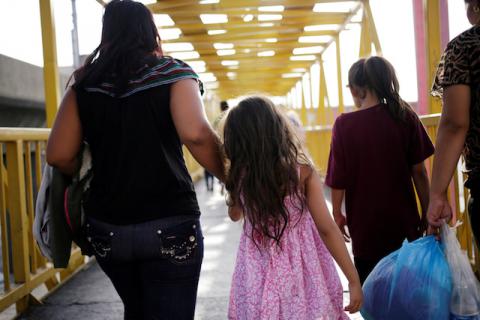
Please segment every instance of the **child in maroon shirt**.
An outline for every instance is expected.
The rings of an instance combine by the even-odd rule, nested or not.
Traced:
[[[398,82],[392,65],[382,57],[372,57],[367,59],[361,59],[352,66],[349,72],[349,86],[358,111],[339,116],[334,124],[326,184],[332,188],[332,198],[334,218],[343,233],[346,240],[352,239],[354,258],[362,283],[380,259],[400,247],[404,239],[413,240],[421,236],[425,227],[425,220],[419,217],[413,183],[420,199],[423,218],[428,205],[429,183],[425,167],[424,160],[433,154],[434,148],[425,130],[417,116],[407,103],[401,99],[398,93]],[[345,199],[346,217],[341,211],[341,206],[344,195]],[[348,228],[349,234],[345,232],[345,224]]]

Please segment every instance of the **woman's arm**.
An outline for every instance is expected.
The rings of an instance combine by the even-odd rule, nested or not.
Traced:
[[[74,173],[77,167],[77,156],[80,150],[83,136],[81,123],[79,117],[75,91],[71,88],[68,88],[63,98],[48,140],[46,156],[47,156],[47,163],[64,173],[70,175]]]
[[[331,217],[326,205],[323,195],[323,191],[321,179],[314,170],[306,180],[306,191],[307,205],[322,239],[333,257],[349,281],[350,293],[351,295],[350,304],[346,309],[347,311],[354,312],[358,311],[362,303],[363,298],[361,288],[359,277],[357,272],[347,250],[342,234],[337,226]]]
[[[424,162],[420,163],[412,166],[411,173],[412,171],[412,176],[414,183],[420,202],[422,213],[422,221],[424,226],[426,226],[426,214],[429,202],[429,180],[426,168]]]
[[[454,85],[445,88],[443,98],[443,110],[439,126],[437,135],[435,156],[433,164],[432,182],[430,192],[430,203],[428,208],[427,217],[430,224],[434,227],[440,227],[443,219],[448,220],[452,217],[452,212],[447,197],[447,189],[458,163],[459,158],[463,150],[468,129],[469,128],[471,95],[470,87],[466,85]]]
[[[218,178],[224,182],[225,176],[223,161],[221,154],[219,138],[213,130],[208,122],[200,95],[198,84],[194,79],[187,79],[176,82],[172,85],[170,105],[173,121],[181,140],[199,163]]]

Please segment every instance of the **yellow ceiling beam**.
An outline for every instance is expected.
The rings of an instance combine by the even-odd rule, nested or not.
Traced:
[[[248,56],[228,56],[220,57],[216,55],[207,55],[201,56],[201,60],[203,60],[208,63],[215,64],[221,64],[222,60],[237,60],[241,62],[255,62],[261,64],[267,63],[278,62],[284,64],[289,61],[292,62],[298,62],[296,61],[292,61],[288,59],[293,55],[289,53],[283,53],[281,54],[277,54],[273,56],[268,57]],[[311,64],[315,61],[310,61]]]
[[[275,31],[271,30],[260,31],[262,32],[253,32],[255,31],[245,32],[227,33],[228,34],[214,36],[210,36],[206,34],[188,35],[181,36],[179,39],[162,41],[166,43],[185,42],[203,42],[207,43],[220,42],[234,42],[238,40],[250,40],[249,43],[253,40],[259,40],[264,41],[268,38],[276,38],[278,41],[285,40],[297,39],[301,36],[321,36],[328,35],[333,36],[338,33],[335,31],[326,31],[308,32],[303,32],[303,30],[299,32],[285,33],[279,33]]]
[[[313,61],[306,61],[298,63],[298,61],[288,61],[288,63],[284,62],[284,63],[269,64],[263,63],[261,65],[255,64],[243,65],[238,69],[230,69],[221,65],[217,65],[207,66],[207,72],[216,72],[214,73],[223,72],[240,72],[240,70],[245,71],[260,71],[280,73],[285,69],[290,70],[289,73],[294,71],[290,69],[301,68],[308,69],[311,65]]]
[[[355,12],[344,13],[321,13],[313,12],[313,6],[319,2],[334,2],[343,0],[268,0],[222,0],[219,4],[200,5],[198,0],[160,0],[156,3],[149,6],[154,12],[169,14],[183,34],[180,39],[163,42],[168,43],[191,42],[200,55],[199,60],[206,61],[206,71],[215,74],[219,88],[214,90],[222,97],[243,94],[250,91],[259,91],[284,95],[300,78],[282,78],[282,73],[291,73],[296,68],[304,68],[307,73],[310,67],[315,61],[290,61],[294,48],[302,48],[321,45],[325,47],[334,40],[338,34],[337,30],[310,32],[304,32],[304,27],[308,25],[335,24],[340,29],[344,28],[350,21]],[[258,6],[281,5],[286,8],[282,13],[283,19],[279,21],[258,21],[258,14],[269,14],[259,11]],[[200,19],[200,15],[205,13],[222,13],[228,15],[229,22],[221,24],[203,24]],[[213,46],[214,42],[232,43],[236,51],[234,55],[226,56],[219,56]],[[307,36],[320,36],[329,35],[333,37],[331,41],[323,44],[307,43],[298,43],[298,37]],[[237,69],[221,65],[222,60],[236,60],[240,62]],[[258,57],[258,51],[275,50],[275,55],[271,57]],[[227,33],[218,35],[208,35],[208,30],[225,29]],[[255,15],[253,21],[245,22],[242,17],[247,14]],[[236,80],[231,80],[226,76],[228,72],[236,72]],[[277,43],[265,42],[269,38],[277,38]],[[362,5],[360,0],[354,10],[355,11]],[[272,23],[274,26],[264,26],[263,23]]]
[[[326,3],[331,2],[341,2],[345,0],[283,0],[280,4],[278,0],[262,0],[261,3],[257,0],[246,0],[224,1],[218,4],[204,5],[200,5],[198,1],[190,0],[161,0],[163,1],[147,6],[154,12],[159,13],[163,13],[162,10],[183,7],[187,6],[200,9],[203,11],[218,11],[228,9],[250,9],[258,7],[259,5],[263,6],[282,5],[288,9],[291,7],[295,8],[300,7],[312,7],[317,3],[322,2]]]
[[[275,32],[261,33],[254,33],[254,32],[235,35],[236,36],[230,36],[226,35],[221,37],[211,37],[207,35],[186,35],[178,39],[172,40],[162,41],[165,43],[188,42],[196,43],[198,44],[203,42],[211,45],[215,42],[225,42],[234,43],[238,41],[246,40],[250,42],[253,40],[260,40],[264,41],[268,38],[275,38],[279,41],[297,39],[302,36],[334,36],[338,33],[334,31],[323,31],[303,33],[303,31],[294,33],[280,34]],[[311,46],[315,46],[314,42]]]
[[[279,21],[253,22],[247,23],[242,20],[238,21],[231,21],[221,24],[204,24],[192,19],[187,21],[176,21],[174,17],[172,17],[176,24],[183,32],[194,30],[220,29],[239,28],[245,27],[248,28],[255,27],[260,30],[263,28],[270,28],[274,29],[278,26],[298,26],[302,27],[308,25],[331,24],[339,24],[343,23],[347,15],[343,14],[337,15],[333,14],[329,15],[320,14],[322,15],[313,15],[304,17],[284,19]],[[275,25],[271,27],[262,27],[262,23],[268,23],[270,22]]]
[[[194,0],[163,0],[160,2],[155,3],[147,6],[153,13],[166,13],[165,10],[168,9],[179,7],[190,6],[198,5],[198,1]]]
[[[205,9],[200,6],[190,6],[185,9],[183,7],[179,9],[166,10],[161,13],[167,13],[174,16],[179,17],[189,17],[197,15],[204,12],[207,13],[219,13],[226,14],[230,17],[242,17],[249,14],[255,15],[264,14],[281,14],[285,20],[290,17],[302,17],[308,15],[322,16],[323,15],[328,16],[326,15],[340,16],[346,14],[340,13],[328,13],[314,12],[310,9],[292,9],[286,10],[282,12],[266,12],[258,11],[256,7],[251,10],[245,10],[245,8],[240,9],[234,8],[226,8],[228,9],[219,8],[212,10],[201,10]]]
[[[244,46],[240,46],[236,45],[234,49],[236,50],[236,54],[228,56],[219,56],[220,58],[225,59],[237,57],[255,56],[256,58],[258,52],[274,50],[278,55],[278,53],[291,52],[296,48],[305,48],[310,46],[301,46],[298,42],[294,42],[291,46],[287,44],[279,46],[269,46],[267,42],[265,45],[261,43],[254,43]],[[217,55],[217,50],[212,47],[211,44],[205,44],[205,46],[198,46],[195,48],[201,55],[200,60],[204,55],[206,56]],[[245,52],[245,50],[249,50],[249,52]]]

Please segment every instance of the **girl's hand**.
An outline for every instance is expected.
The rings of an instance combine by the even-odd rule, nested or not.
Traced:
[[[359,281],[354,283],[349,283],[350,301],[349,305],[345,307],[345,309],[343,310],[350,312],[351,314],[355,313],[359,311],[362,305],[363,301],[363,292]]]
[[[333,214],[335,223],[336,223],[340,230],[344,238],[345,242],[350,242],[350,235],[347,233],[346,228],[347,223],[346,218],[341,212],[339,213],[334,212]]]

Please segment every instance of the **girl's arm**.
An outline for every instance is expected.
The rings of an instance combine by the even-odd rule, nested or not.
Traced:
[[[422,225],[426,228],[426,214],[428,206],[429,200],[429,180],[426,168],[424,162],[420,163],[412,166],[412,176],[414,183],[420,202],[422,213]]]
[[[350,304],[345,308],[352,313],[357,312],[362,304],[363,296],[359,277],[357,272],[347,250],[342,234],[332,218],[327,208],[323,194],[322,182],[319,176],[315,171],[308,168],[302,168],[302,176],[306,177],[310,175],[305,182],[305,189],[307,205],[315,223],[319,233],[326,246],[337,263],[349,281],[350,295]],[[312,174],[307,174],[307,170],[311,170]]]
[[[447,190],[457,165],[460,156],[463,150],[468,129],[469,129],[471,96],[470,87],[466,85],[454,85],[444,89],[443,102],[443,110],[437,135],[430,192],[430,201],[428,209],[427,216],[430,225],[437,228],[441,226],[442,219],[450,220],[452,213],[447,197]]]
[[[186,79],[174,83],[171,88],[171,92],[170,105],[172,117],[178,134],[181,140],[199,163],[223,182],[225,178],[223,160],[221,156],[220,143],[220,139],[213,130],[208,122],[200,95],[198,84],[194,79]]]
[[[80,150],[83,134],[77,106],[76,93],[72,88],[68,88],[63,98],[50,135],[48,141],[46,155],[48,164],[58,169],[62,172],[69,175],[73,175],[77,167],[77,156]]]

